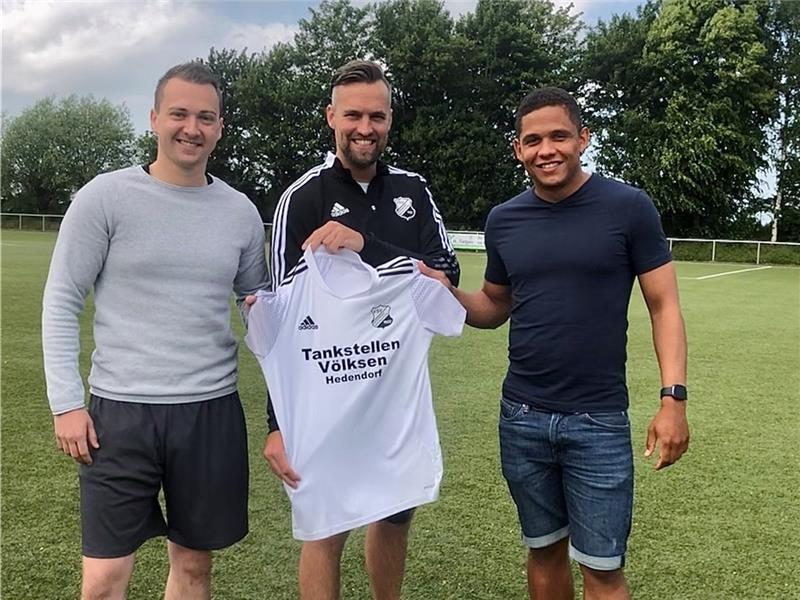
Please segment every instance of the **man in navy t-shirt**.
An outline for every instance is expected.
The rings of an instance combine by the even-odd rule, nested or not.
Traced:
[[[686,417],[686,341],[674,267],[656,208],[644,191],[581,170],[580,157],[589,143],[589,129],[582,127],[578,105],[568,93],[558,88],[543,88],[530,93],[517,108],[514,151],[533,181],[533,188],[492,209],[485,230],[487,265],[482,290],[470,294],[449,286],[468,311],[467,323],[480,328],[496,328],[510,317],[509,368],[503,386],[499,429],[503,473],[518,510],[523,541],[530,549],[527,567],[530,597],[554,599],[574,597],[569,556],[580,564],[587,598],[629,598],[622,569],[631,523],[633,492],[633,465],[625,372],[628,306],[634,279],[638,278],[651,318],[654,342],[661,373],[661,406],[648,429],[646,457],[660,444],[656,470],[676,462],[688,447],[689,432]],[[449,285],[445,276],[421,265],[423,271]]]

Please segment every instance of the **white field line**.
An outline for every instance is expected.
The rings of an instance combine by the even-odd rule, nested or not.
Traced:
[[[702,280],[724,276],[740,273],[763,270],[773,268],[770,266],[760,266],[762,267],[757,267],[724,272],[715,274],[709,275],[693,278],[695,280]]]

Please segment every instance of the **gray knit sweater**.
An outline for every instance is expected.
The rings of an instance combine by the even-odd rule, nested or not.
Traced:
[[[77,193],[61,225],[52,259],[43,301],[42,334],[48,398],[53,415],[84,406],[84,388],[78,366],[79,340],[78,319],[90,291],[94,290],[94,349],[89,382],[92,393],[113,400],[166,404],[200,401],[225,395],[237,389],[237,343],[231,331],[230,299],[232,289],[238,298],[267,286],[263,228],[257,210],[246,197],[215,177],[210,185],[192,188],[169,185],[147,174],[140,166],[97,176]]]

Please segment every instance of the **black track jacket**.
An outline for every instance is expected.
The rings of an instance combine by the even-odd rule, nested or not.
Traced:
[[[360,255],[364,262],[376,267],[397,256],[408,256],[423,260],[428,266],[445,272],[454,285],[459,285],[460,269],[455,253],[448,239],[443,220],[424,179],[420,175],[378,162],[376,175],[370,183],[366,193],[334,154],[329,153],[324,163],[309,170],[291,185],[280,198],[275,211],[271,236],[270,263],[274,290],[302,256],[301,245],[311,233],[328,221],[335,220],[363,235],[365,243]],[[270,402],[268,403],[268,420],[270,432],[278,429]]]
[[[398,256],[408,256],[424,260],[427,265],[445,272],[454,285],[458,285],[460,270],[456,257],[447,237],[443,221],[424,179],[417,174],[388,166],[378,161],[376,175],[370,183],[366,193],[334,155],[329,153],[324,163],[309,170],[289,187],[280,198],[275,211],[271,240],[271,267],[273,290],[277,287],[290,269],[294,267],[302,255],[301,245],[312,232],[328,221],[334,220],[364,235],[365,245],[360,254],[363,261],[374,267]]]

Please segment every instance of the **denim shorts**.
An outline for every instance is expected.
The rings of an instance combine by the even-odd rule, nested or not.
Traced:
[[[626,411],[575,414],[543,411],[503,398],[499,426],[502,470],[517,509],[524,543],[531,548],[544,548],[569,536],[569,554],[578,563],[597,570],[615,570],[623,567],[627,541],[631,529],[633,494],[633,462],[629,419]]]

